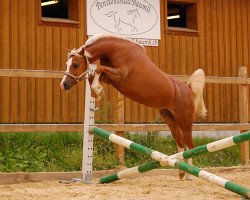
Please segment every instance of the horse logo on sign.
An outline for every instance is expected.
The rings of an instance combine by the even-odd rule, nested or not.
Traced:
[[[136,9],[130,10],[128,10],[124,12],[111,11],[106,14],[105,15],[110,18],[112,18],[114,22],[115,28],[117,30],[117,34],[118,33],[122,32],[123,28],[122,26],[126,25],[125,26],[125,28],[130,30],[132,32],[130,33],[137,32],[138,32],[138,30],[135,23],[137,19],[141,17],[140,13],[139,12],[136,7]]]
[[[159,0],[88,0],[87,3],[88,35],[92,35],[96,33],[105,32],[123,35],[130,37],[136,38],[159,39],[160,37],[159,7]]]

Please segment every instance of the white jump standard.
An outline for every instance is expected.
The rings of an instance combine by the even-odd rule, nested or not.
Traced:
[[[247,198],[250,198],[250,189],[244,187],[215,175],[188,164],[184,162],[180,161],[175,158],[171,156],[168,156],[162,153],[149,148],[126,139],[109,132],[96,127],[93,127],[91,130],[93,133],[109,140],[112,142],[133,150],[137,151],[141,153],[149,155],[155,160],[159,162],[162,166],[166,166],[168,165],[174,167],[176,167],[188,173],[206,180],[226,189],[235,193],[243,196]]]

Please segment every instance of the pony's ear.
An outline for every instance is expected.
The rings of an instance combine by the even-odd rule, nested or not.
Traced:
[[[81,51],[78,53],[83,56],[84,56],[85,49],[83,45],[81,48]]]

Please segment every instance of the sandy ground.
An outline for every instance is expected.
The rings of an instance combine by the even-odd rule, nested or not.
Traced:
[[[177,171],[175,170],[159,170],[151,173],[138,176],[133,178],[120,180],[109,184],[97,184],[98,179],[94,179],[93,184],[76,183],[62,184],[57,181],[32,182],[17,184],[0,185],[0,200],[48,200],[50,199],[55,200],[81,200],[85,199],[102,200],[173,200],[184,200],[218,200],[222,199],[231,200],[239,200],[241,197],[225,189],[195,177],[190,181],[182,181],[178,180]],[[250,166],[246,168],[220,169],[212,169],[206,170],[239,184],[250,189]]]

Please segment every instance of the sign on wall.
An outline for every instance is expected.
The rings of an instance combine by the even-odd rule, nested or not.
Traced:
[[[91,36],[98,33],[110,33],[123,35],[127,37],[135,39],[138,42],[146,46],[157,46],[160,38],[160,4],[159,0],[87,0],[87,34]]]

